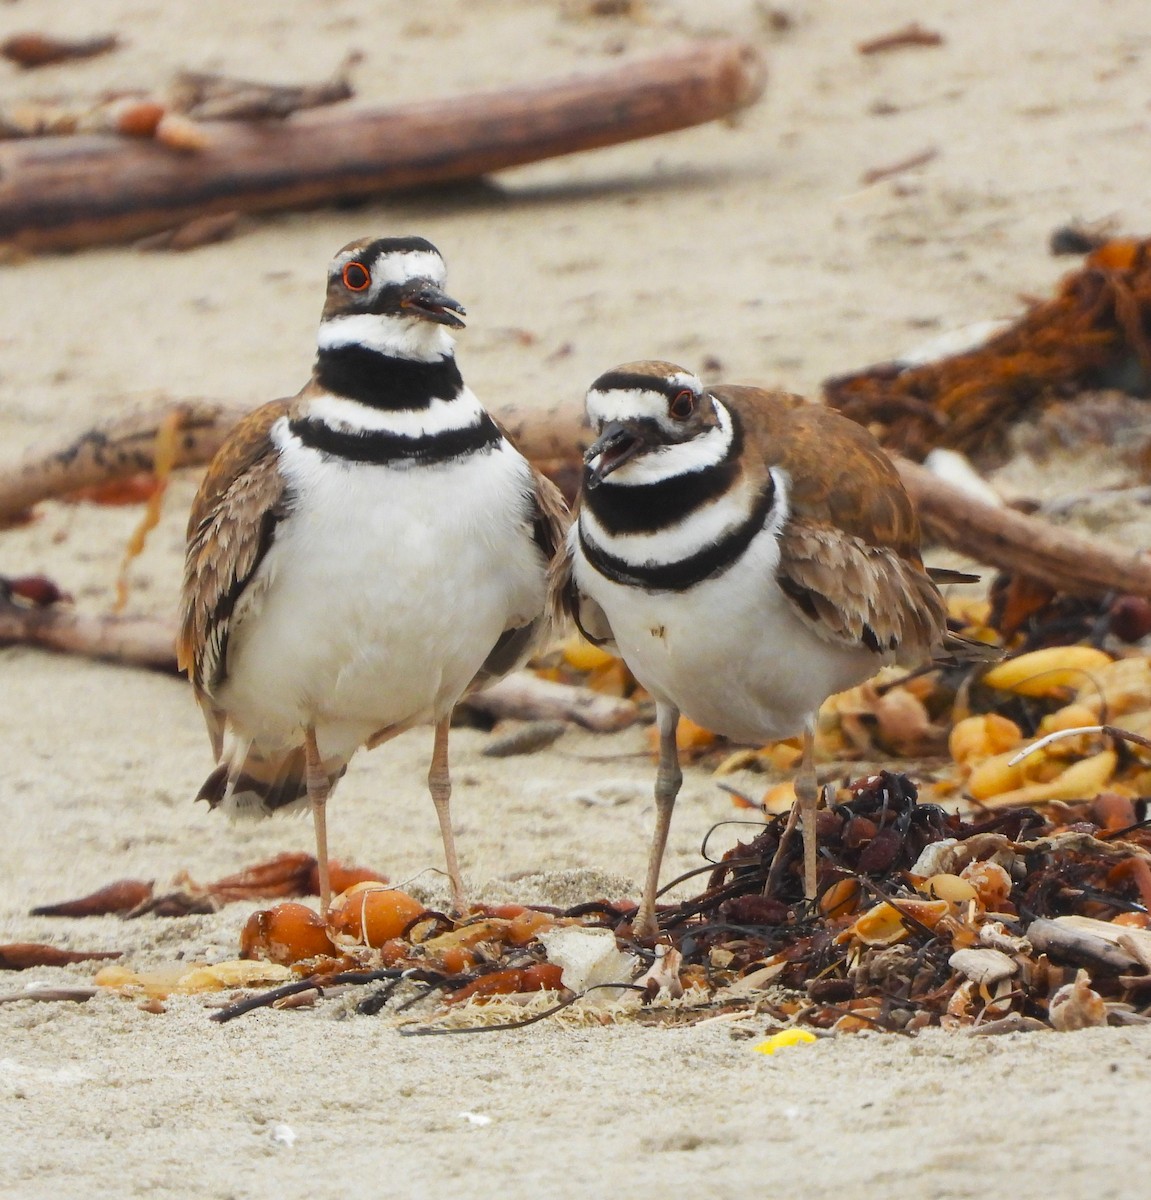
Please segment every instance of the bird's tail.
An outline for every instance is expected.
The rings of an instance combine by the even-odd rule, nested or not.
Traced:
[[[935,661],[948,665],[959,663],[990,663],[999,661],[1006,655],[1003,648],[967,638],[948,630],[943,637],[942,652]]]
[[[220,808],[233,818],[261,817],[295,810],[307,802],[305,748],[301,745],[266,747],[257,742],[236,739],[226,751],[221,761],[208,777],[197,794],[196,800],[206,800],[211,809]],[[328,759],[324,764],[331,787],[346,771],[346,760]]]

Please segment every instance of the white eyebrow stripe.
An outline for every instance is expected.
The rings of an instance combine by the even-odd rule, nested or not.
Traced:
[[[648,418],[657,420],[667,415],[667,398],[662,392],[652,389],[630,389],[592,390],[587,393],[586,406],[588,415],[594,425],[602,425],[612,421]]]
[[[442,258],[436,251],[380,252],[369,265],[371,283],[367,291],[359,294],[373,300],[385,286],[405,283],[415,279],[426,279],[441,287],[446,280],[446,267]],[[339,254],[334,258],[330,271],[332,277],[339,278],[349,262],[362,259],[362,250],[349,250]]]

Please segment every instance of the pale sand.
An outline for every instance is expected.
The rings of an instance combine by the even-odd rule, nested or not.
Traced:
[[[0,344],[0,434],[9,449],[157,396],[203,395],[253,403],[295,390],[308,372],[326,260],[345,241],[367,232],[422,232],[448,255],[451,287],[470,309],[460,361],[480,396],[577,395],[598,372],[631,357],[719,358],[725,377],[813,390],[825,376],[885,358],[941,330],[1018,311],[1020,293],[1042,294],[1070,265],[1045,254],[1048,231],[1070,218],[1116,217],[1122,228],[1148,233],[1150,29],[1145,1],[1010,0],[1001,4],[782,2],[795,27],[773,33],[752,2],[648,3],[644,20],[569,18],[581,5],[522,0],[441,0],[433,6],[273,1],[73,5],[30,0],[0,8],[0,30],[123,31],[130,43],[117,55],[34,74],[0,70],[0,97],[162,81],[182,65],[288,81],[325,74],[354,46],[367,56],[356,77],[364,99],[411,98],[615,64],[707,30],[748,36],[770,57],[768,97],[742,120],[509,173],[489,186],[260,222],[238,241],[171,257],[118,249],[36,260],[0,270],[6,325]],[[1114,1030],[987,1039],[842,1037],[766,1059],[723,1024],[680,1030],[538,1026],[520,1033],[406,1040],[381,1018],[335,1019],[343,1010],[258,1014],[220,1029],[198,1000],[175,1000],[161,1017],[107,997],[82,1005],[0,1007],[0,1189],[6,1196],[301,1197],[329,1194],[503,1196],[687,1195],[1122,1197],[1144,1195],[1151,1033]],[[205,736],[185,684],[156,676],[12,649],[1,653],[4,731],[0,938],[123,950],[133,967],[232,955],[248,905],[185,920],[56,922],[25,917],[28,908],[123,876],[211,878],[278,850],[310,848],[307,822],[229,828],[189,800],[210,766]],[[651,772],[639,730],[607,739],[569,733],[550,753],[503,762],[481,758],[482,734],[453,737],[459,838],[467,877],[483,896],[565,899],[630,891],[643,866]],[[330,810],[334,852],[406,877],[439,865],[440,847],[423,781],[431,735],[416,733],[355,762]],[[138,511],[45,506],[35,525],[1,535],[5,573],[49,572],[88,608],[107,607],[121,549]],[[175,596],[191,478],[174,487],[164,521],[133,572],[135,609],[169,611]],[[665,873],[696,865],[702,832],[733,810],[704,773],[689,772]],[[916,19],[947,36],[945,47],[860,58],[854,44]],[[861,174],[934,146],[941,152],[928,166],[866,188]],[[623,780],[612,803],[587,803],[587,785]],[[295,1131],[294,1146],[273,1140],[279,1122]],[[35,978],[88,977],[85,967]]]

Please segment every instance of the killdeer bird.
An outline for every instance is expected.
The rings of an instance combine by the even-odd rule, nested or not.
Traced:
[[[428,784],[438,816],[454,904],[462,910],[464,899],[449,813],[448,730],[453,707],[468,690],[507,672],[526,659],[545,623],[546,567],[564,534],[566,510],[558,491],[519,454],[461,379],[450,330],[463,325],[464,308],[443,291],[445,265],[434,245],[419,237],[357,240],[339,252],[330,265],[313,376],[296,397],[264,404],[239,424],[213,459],[194,502],[189,523],[178,649],[179,666],[190,674],[218,764],[197,796],[233,814],[262,815],[308,803],[314,816],[322,910],[329,900],[325,803],[353,753],[430,720],[435,730]]]
[[[587,412],[597,439],[587,452],[578,515],[552,571],[552,598],[593,642],[613,642],[631,670],[656,701],[661,750],[655,786],[656,824],[636,929],[642,937],[654,934],[658,877],[674,803],[682,780],[675,738],[680,712],[716,732],[753,744],[802,732],[804,749],[791,820],[803,815],[806,892],[812,898],[816,889],[815,810],[818,798],[812,755],[814,721],[825,698],[863,681],[889,662],[916,664],[961,642],[948,632],[944,601],[920,559],[918,518],[891,462],[868,432],[837,413],[784,393],[743,386],[705,387],[695,375],[668,362],[644,361],[624,365],[597,378],[587,393]]]

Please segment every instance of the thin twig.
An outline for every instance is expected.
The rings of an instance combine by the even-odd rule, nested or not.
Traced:
[[[647,989],[639,985],[627,983],[607,983],[592,986],[561,1001],[549,1009],[527,1018],[515,1021],[482,1026],[445,1027],[437,1026],[400,1027],[399,1033],[403,1036],[430,1036],[485,1033],[521,1029],[535,1024],[562,1011],[594,991],[607,988],[633,991],[646,994]]]
[[[314,975],[245,999],[211,1014],[211,1021],[223,1024],[256,1009],[273,1006],[278,1000],[306,991],[314,989],[322,995],[324,988],[344,984],[364,984],[402,976],[404,972],[390,968],[373,971],[363,972],[343,972],[333,975]]]
[[[1151,749],[1151,739],[1128,730],[1111,725],[1104,724],[1078,727],[1055,731],[1044,736],[1017,752],[1008,762],[1007,766],[1014,766],[1030,755],[1055,742],[1079,735],[1094,735],[1101,734]]]

